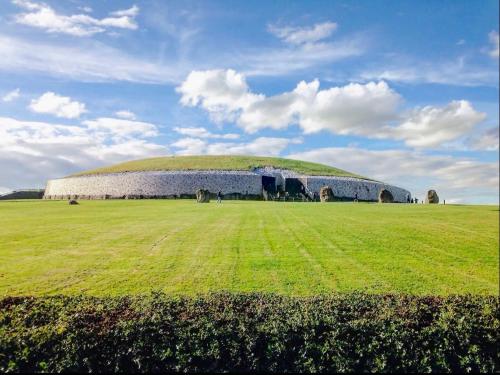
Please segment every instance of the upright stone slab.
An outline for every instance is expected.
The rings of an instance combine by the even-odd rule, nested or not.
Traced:
[[[427,193],[427,195],[425,201],[426,204],[438,204],[439,202],[439,197],[436,192],[435,190],[429,190]]]
[[[198,189],[196,192],[196,198],[198,203],[209,203],[210,201],[210,194],[208,190],[202,189]]]
[[[333,197],[334,197],[332,189],[328,186],[322,186],[320,190],[320,201],[322,202],[326,202],[333,201]]]
[[[378,202],[381,203],[393,203],[394,201],[393,195],[392,194],[389,190],[385,189],[381,189],[379,193]]]

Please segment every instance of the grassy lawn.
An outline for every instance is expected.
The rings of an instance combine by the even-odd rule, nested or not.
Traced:
[[[498,273],[499,217],[498,206],[388,205],[361,203],[287,203],[244,201],[226,201],[222,204],[198,204],[190,200],[151,200],[117,201],[81,201],[79,206],[70,206],[64,201],[0,201],[0,295],[26,295],[67,294],[118,295],[132,293],[146,293],[153,289],[178,294],[192,294],[218,290],[241,291],[264,291],[295,295],[307,295],[337,291],[399,292],[444,295],[458,293],[498,294]]]
[[[316,163],[289,159],[269,157],[241,156],[169,156],[135,160],[75,174],[72,176],[95,174],[140,171],[188,170],[241,170],[248,171],[255,167],[260,167],[271,166],[277,168],[292,170],[300,173],[312,175],[324,175],[366,178],[337,168]]]

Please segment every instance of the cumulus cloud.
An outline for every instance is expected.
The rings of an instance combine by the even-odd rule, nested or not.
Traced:
[[[328,37],[336,30],[338,26],[336,23],[328,21],[329,22],[319,23],[309,27],[293,27],[289,26],[281,27],[274,25],[269,25],[268,28],[269,32],[287,43],[296,44],[313,43]]]
[[[187,78],[176,90],[182,94],[181,104],[191,106],[200,106],[209,112],[217,120],[235,120],[246,132],[253,133],[265,127],[276,129],[285,128],[293,123],[298,123],[306,133],[313,133],[324,129],[344,131],[350,128],[390,119],[399,101],[399,96],[384,83],[353,84],[326,90],[319,90],[319,84],[317,80],[308,83],[301,81],[293,91],[270,97],[250,92],[244,76],[232,70],[211,70],[202,72],[196,71],[189,74]]]
[[[58,95],[52,92],[46,92],[38,98],[31,101],[29,108],[33,111],[39,113],[51,114],[58,117],[70,119],[78,118],[81,114],[86,113],[85,104],[77,101],[73,101],[70,97],[66,97]]]
[[[498,31],[491,31],[488,36],[489,36],[489,40],[491,44],[491,48],[489,52],[489,55],[493,58],[499,58],[499,35]]]
[[[15,100],[20,97],[20,89],[18,88],[15,89],[9,92],[2,97],[2,101],[5,102],[11,102]]]
[[[174,127],[174,131],[182,135],[190,137],[202,138],[223,139],[235,139],[239,138],[239,134],[232,133],[222,134],[216,134],[209,132],[206,128],[200,127]]]
[[[116,116],[123,119],[134,120],[136,119],[136,115],[132,112],[127,110],[116,111],[115,114]]]
[[[50,33],[62,33],[77,36],[89,36],[98,33],[105,32],[109,27],[136,30],[137,26],[135,19],[138,13],[139,9],[136,5],[129,9],[112,12],[110,16],[100,19],[94,18],[86,14],[76,14],[69,16],[59,14],[52,8],[48,4],[23,0],[13,0],[14,4],[26,10],[25,12],[15,15],[14,19],[18,23],[42,29]]]
[[[153,137],[159,134],[157,128],[154,124],[144,122],[121,119],[102,117],[104,118],[98,118],[94,120],[89,120],[83,121],[83,124],[87,126],[88,129],[99,132],[109,133],[112,137],[120,139],[132,137],[136,136],[141,137]]]
[[[182,94],[181,103],[188,106],[200,106],[208,111],[212,116],[215,121],[230,120],[237,111],[260,99],[262,96],[251,94],[244,76],[232,70],[228,70],[192,71],[180,86],[176,88],[176,91]]]
[[[325,131],[343,135],[355,135],[373,138],[386,138],[401,140],[414,147],[435,147],[463,136],[484,119],[486,115],[475,110],[469,102],[463,100],[451,102],[443,107],[426,106],[403,114],[399,108],[403,98],[385,82],[369,82],[365,84],[352,83],[344,86],[320,90],[318,80],[308,82],[302,81],[291,91],[269,97],[251,92],[246,82],[245,76],[232,70],[193,71],[176,90],[182,95],[180,100],[183,105],[203,107],[215,121],[232,121],[249,133],[254,133],[264,128],[283,129],[296,124],[307,134]]]
[[[386,182],[410,189],[415,197],[422,198],[428,189],[436,189],[442,200],[460,202],[475,203],[498,202],[499,184],[499,162],[482,162],[468,158],[456,158],[448,156],[434,155],[427,155],[420,152],[405,150],[369,150],[357,147],[332,147],[330,148],[322,148],[288,155],[287,157],[327,164]]]
[[[166,147],[148,140],[148,133],[134,132],[128,131],[124,133],[122,127],[108,126],[93,126],[93,124],[70,125],[53,123],[24,121],[6,117],[0,117],[0,165],[7,167],[0,169],[0,185],[10,189],[32,187],[43,187],[47,179],[61,177],[84,169],[97,167],[130,159],[162,155],[169,152]]]
[[[170,145],[177,149],[176,154],[185,155],[198,155],[202,154],[215,155],[262,155],[277,156],[291,144],[301,143],[302,139],[296,139],[268,137],[260,137],[248,142],[242,142],[238,143],[230,142],[221,142],[211,143],[201,139],[188,137],[178,140]]]
[[[486,114],[477,112],[468,101],[461,100],[459,101],[454,101],[443,107],[428,106],[411,111],[407,116],[402,124],[397,127],[388,129],[387,136],[392,136],[397,139],[404,139],[409,146],[420,147],[435,147],[445,142],[454,140],[463,135],[471,131],[475,126],[486,118]]]

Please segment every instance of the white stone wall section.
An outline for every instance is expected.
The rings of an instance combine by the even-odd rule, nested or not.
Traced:
[[[381,189],[386,189],[392,193],[395,202],[407,202],[407,197],[411,197],[411,193],[407,190],[394,186],[375,181],[345,177],[323,176],[302,176],[301,181],[309,191],[319,193],[320,188],[324,186],[329,186],[333,190],[334,197],[350,199],[355,197],[357,192],[359,200],[372,201],[377,201],[379,193]]]
[[[276,184],[284,184],[285,178],[299,178],[309,191],[319,193],[320,187],[327,186],[332,188],[335,197],[343,199],[353,199],[357,192],[359,200],[376,201],[381,189],[386,189],[392,192],[395,202],[406,202],[410,192],[401,188],[374,181],[355,178],[327,176],[302,176],[290,171],[272,169],[267,169],[248,171],[161,171],[116,173],[62,178],[48,181],[45,191],[44,199],[64,199],[72,197],[95,199],[154,197],[171,197],[185,195],[194,195],[197,189],[206,189],[213,193],[220,191],[224,194],[235,194],[261,196],[262,192],[262,175],[276,177]]]

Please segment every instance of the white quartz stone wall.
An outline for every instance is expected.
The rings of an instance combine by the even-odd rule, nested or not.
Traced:
[[[48,181],[45,192],[45,199],[58,199],[76,196],[80,198],[122,198],[126,196],[134,197],[169,196],[178,196],[182,194],[190,194],[194,195],[197,189],[208,189],[212,194],[220,191],[224,194],[239,194],[262,195],[262,175],[273,176],[277,178],[277,184],[284,184],[284,179],[292,177],[299,178],[309,191],[318,193],[321,187],[328,186],[332,188],[334,196],[340,198],[353,199],[357,192],[359,200],[376,201],[380,190],[384,188],[392,192],[395,202],[406,202],[407,197],[410,193],[406,190],[379,182],[354,178],[326,176],[300,176],[290,171],[278,170],[259,170],[251,171],[183,171],[131,172],[62,178]]]
[[[343,198],[354,198],[357,192],[359,200],[374,201],[378,200],[378,196],[381,189],[386,189],[392,193],[395,202],[406,202],[408,196],[411,198],[410,192],[404,189],[390,185],[375,181],[365,180],[355,178],[328,176],[302,176],[300,179],[307,189],[313,192],[319,193],[320,188],[324,186],[329,186],[333,190],[334,197]]]
[[[184,171],[166,172],[133,172],[63,178],[48,181],[45,193],[45,198],[57,198],[75,195],[81,196],[100,197],[107,195],[111,198],[120,198],[126,195],[137,196],[170,196],[184,194],[194,194],[198,188],[207,189],[213,193],[220,191],[224,194],[238,193],[260,195],[262,186],[262,176],[254,173],[242,171]]]

